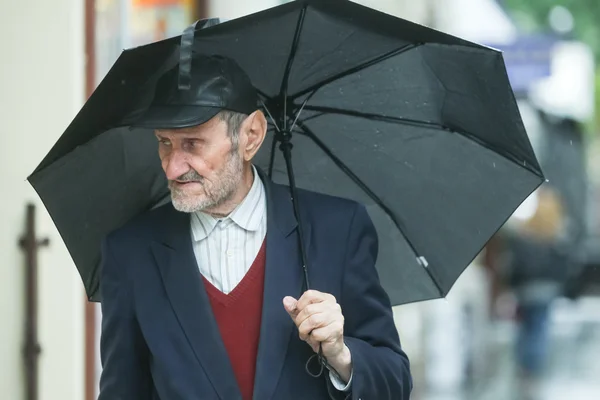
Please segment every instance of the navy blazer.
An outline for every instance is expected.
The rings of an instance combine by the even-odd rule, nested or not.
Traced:
[[[203,285],[192,247],[189,214],[177,212],[170,203],[137,218],[108,236],[102,246],[101,286],[103,315],[101,345],[102,370],[99,400],[239,400],[241,396]],[[299,202],[308,257],[311,288],[333,294],[341,305],[345,319],[345,341],[351,352],[353,364],[353,377],[350,397],[355,400],[408,400],[412,388],[409,361],[401,349],[388,298],[381,286],[374,266],[378,247],[375,229],[364,207],[352,201],[299,190]],[[297,224],[292,207],[289,188],[274,184],[263,177],[267,196],[266,264],[261,328],[253,398],[257,400],[330,399],[330,393],[343,399],[347,395],[333,390],[327,373],[316,379],[305,372],[305,364],[313,353],[309,345],[300,340],[293,322],[283,307],[282,300],[287,294],[299,299],[303,288],[303,274],[297,239]]]

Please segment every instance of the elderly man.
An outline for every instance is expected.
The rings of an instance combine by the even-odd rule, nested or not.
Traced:
[[[158,140],[158,153],[169,184],[172,202],[140,216],[107,237],[103,245],[101,289],[103,318],[101,348],[103,366],[99,400],[188,400],[209,399],[236,400],[359,398],[372,400],[408,399],[412,386],[408,358],[401,349],[388,298],[379,283],[374,264],[377,256],[377,234],[364,207],[352,201],[300,190],[299,197],[312,286],[317,290],[304,290],[297,226],[288,188],[273,183],[251,163],[266,136],[267,120],[257,107],[257,94],[248,77],[233,60],[214,56],[194,56],[191,87],[187,90],[177,88],[178,67],[161,76],[153,103],[135,125],[153,129]],[[320,349],[330,368],[317,378],[306,372],[306,362]]]

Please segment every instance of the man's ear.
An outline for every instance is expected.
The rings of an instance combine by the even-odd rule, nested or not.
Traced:
[[[265,138],[267,129],[267,121],[261,110],[257,110],[248,117],[244,123],[247,139],[243,145],[244,146],[242,150],[245,161],[249,161],[253,158],[260,148]]]

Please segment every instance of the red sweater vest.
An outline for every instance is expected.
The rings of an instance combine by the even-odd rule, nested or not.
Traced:
[[[229,294],[224,294],[203,277],[204,283],[221,336],[229,357],[243,400],[252,400],[262,311],[265,263],[266,254],[264,241],[258,254],[249,270],[241,281]]]

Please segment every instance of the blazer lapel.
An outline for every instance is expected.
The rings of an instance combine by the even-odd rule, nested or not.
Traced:
[[[285,310],[282,301],[285,296],[292,296],[297,298],[302,294],[303,278],[302,266],[297,234],[297,222],[293,212],[289,189],[284,187],[274,185],[259,171],[265,186],[267,201],[267,214],[266,263],[262,317],[255,378],[254,399],[267,400],[271,398],[279,378],[285,358],[289,341],[294,330],[293,322]],[[305,244],[308,254],[308,246],[310,242],[310,225],[304,221],[302,226],[305,237]]]
[[[166,292],[173,309],[197,359],[208,377],[219,397],[224,400],[241,399],[240,392],[207,295],[202,280],[193,251],[190,230],[189,214],[181,213],[170,208],[166,219],[166,226],[163,235],[159,241],[154,243],[152,249],[162,277]]]

